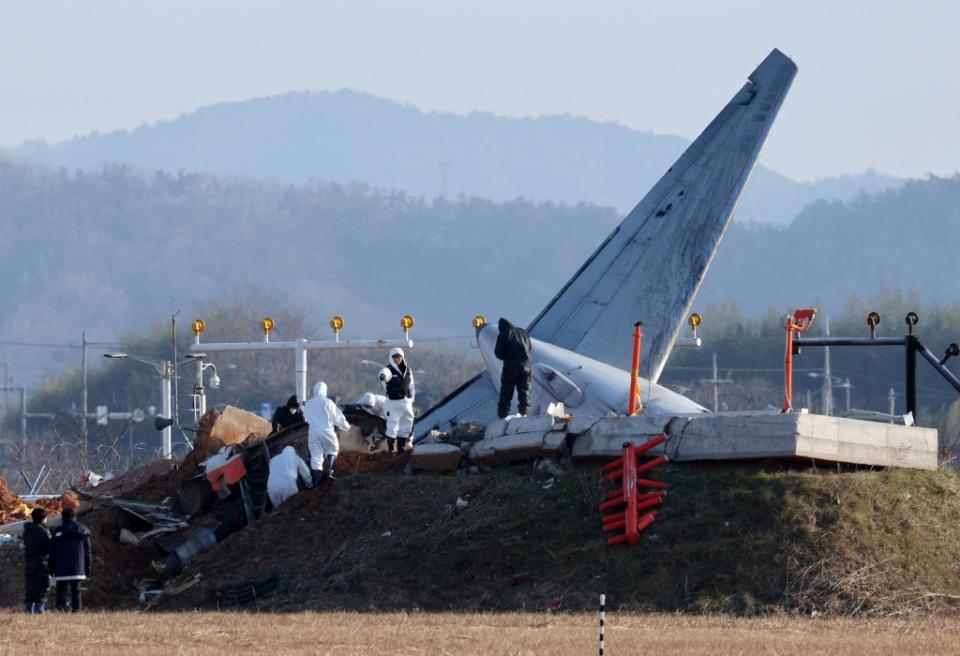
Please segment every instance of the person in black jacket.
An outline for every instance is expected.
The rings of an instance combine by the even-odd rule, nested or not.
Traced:
[[[41,508],[36,508],[31,512],[32,522],[24,526],[22,538],[24,545],[25,569],[25,604],[27,613],[44,613],[45,605],[49,584],[47,561],[51,546],[51,537],[46,525],[47,512]]]
[[[91,535],[89,529],[75,520],[75,509],[65,507],[62,514],[62,525],[54,530],[52,535],[49,568],[55,579],[56,585],[56,602],[58,610],[65,611],[68,607],[66,600],[66,589],[70,586],[71,596],[70,610],[77,613],[81,608],[80,582],[92,574],[92,556]]]
[[[508,416],[515,388],[518,396],[518,413],[525,416],[530,406],[529,398],[531,373],[531,341],[526,331],[512,324],[504,318],[499,318],[499,333],[494,351],[495,356],[503,361],[498,409],[498,417],[502,419]]]
[[[292,395],[288,400],[286,404],[277,408],[274,413],[272,419],[272,431],[276,432],[285,428],[299,424],[304,421],[302,412],[296,395]]]

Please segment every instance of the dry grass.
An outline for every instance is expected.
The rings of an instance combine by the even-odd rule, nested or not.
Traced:
[[[597,616],[593,614],[497,614],[401,613],[368,614],[331,612],[284,614],[194,613],[175,614],[95,613],[76,616],[50,614],[40,617],[0,612],[0,654],[55,654],[68,645],[71,653],[104,655],[175,654],[218,655],[229,653],[281,655],[296,654],[591,654],[597,650]],[[896,654],[900,656],[960,653],[960,620],[939,618],[909,619],[817,619],[783,616],[755,619],[709,616],[608,613],[606,654],[744,654]]]

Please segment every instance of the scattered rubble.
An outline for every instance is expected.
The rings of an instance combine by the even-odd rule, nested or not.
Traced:
[[[76,497],[69,493],[59,497],[39,497],[32,501],[26,501],[10,490],[4,478],[0,477],[0,525],[9,524],[29,519],[33,508],[42,507],[51,515],[60,515],[65,501],[69,503],[76,503]]]
[[[105,608],[152,608],[169,603],[175,597],[201,594],[227,605],[240,604],[269,595],[279,584],[278,572],[247,572],[242,580],[225,576],[231,560],[243,552],[250,525],[260,525],[262,515],[293,522],[304,505],[322,503],[334,488],[329,482],[285,505],[282,512],[264,510],[266,477],[261,475],[269,458],[290,444],[306,457],[308,428],[304,423],[269,435],[269,424],[253,414],[230,407],[208,411],[200,420],[193,451],[179,463],[163,460],[144,464],[94,487],[79,488],[61,498],[37,501],[57,514],[65,504],[79,506],[80,521],[92,530],[96,575],[86,584],[90,606]],[[484,442],[484,427],[460,426],[454,435],[438,435],[395,458],[385,452],[383,420],[357,407],[348,412],[354,428],[343,435],[337,469],[341,479],[360,473],[397,474],[419,470],[442,473],[462,470],[465,475],[497,460],[483,457],[476,447]],[[32,506],[10,492],[0,478],[1,522],[27,519]],[[456,498],[455,509],[463,513],[473,506],[468,494]],[[216,475],[232,463],[241,468],[238,476]],[[551,455],[554,450],[540,448],[534,455]],[[208,582],[207,574],[212,571],[217,575]]]

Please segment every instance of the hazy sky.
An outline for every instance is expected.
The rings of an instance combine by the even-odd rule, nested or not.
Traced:
[[[206,104],[300,90],[357,89],[430,109],[458,111],[485,110],[507,115],[569,113],[616,121],[634,128],[694,137],[771,48],[778,47],[795,60],[800,70],[761,160],[798,180],[872,168],[900,176],[946,175],[960,169],[960,94],[955,69],[960,60],[960,2],[810,1],[786,3],[767,1],[610,2],[405,0],[373,2],[113,1],[94,2],[2,2],[0,12],[0,145],[13,145],[32,137],[56,141],[93,130],[105,131],[175,116]]]

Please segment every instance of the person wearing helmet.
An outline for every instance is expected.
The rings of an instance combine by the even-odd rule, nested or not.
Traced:
[[[405,354],[401,348],[392,348],[389,353],[389,365],[380,371],[380,380],[385,384],[387,397],[383,405],[386,418],[386,435],[389,454],[403,453],[407,446],[407,441],[412,433],[414,417],[413,405],[415,397],[415,386],[412,369],[405,360]]]
[[[330,479],[334,479],[334,463],[339,450],[339,439],[335,430],[348,431],[350,426],[343,414],[332,400],[327,397],[327,386],[325,382],[317,382],[313,389],[313,396],[303,407],[303,419],[309,424],[308,443],[310,454],[310,468],[315,485],[325,476]]]

